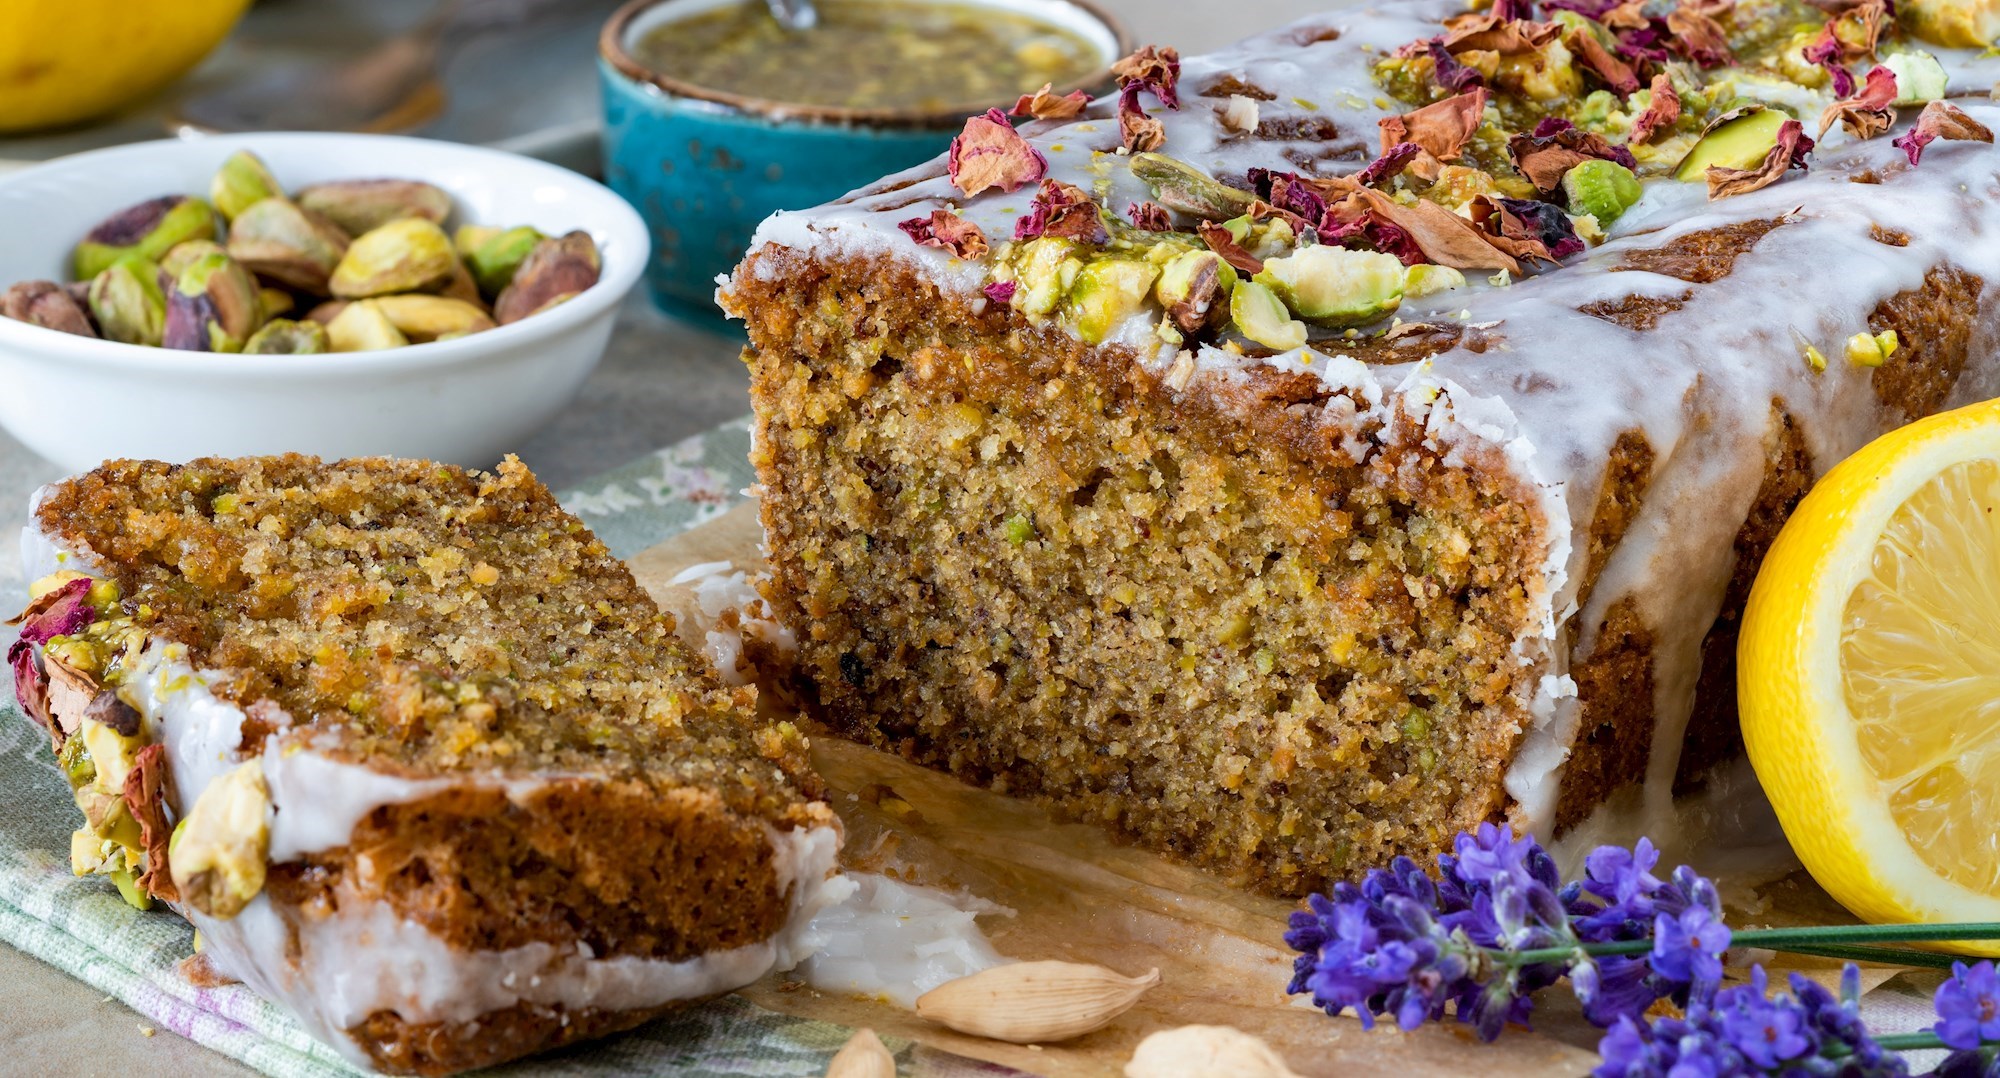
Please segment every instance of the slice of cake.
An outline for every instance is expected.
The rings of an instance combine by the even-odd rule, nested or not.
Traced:
[[[1496,0],[1487,8],[1423,1],[1337,11],[1187,62],[1150,47],[1119,64],[1122,93],[1087,107],[1038,99],[970,120],[947,156],[818,209],[770,218],[719,298],[747,326],[773,596],[798,640],[804,693],[834,728],[983,784],[1032,797],[1267,890],[1298,893],[1396,854],[1425,855],[1482,820],[1557,831],[1634,786],[1653,808],[1737,750],[1732,666],[1736,618],[1764,549],[1814,476],[1879,432],[2000,385],[1992,288],[2000,273],[2000,160],[1988,129],[2000,114],[1983,100],[2000,64],[1905,35],[1881,0],[1821,9],[1787,0],[1652,5]]]
[[[797,729],[756,719],[754,689],[724,687],[622,565],[515,460],[490,475],[418,461],[282,458],[114,463],[42,491],[23,545],[34,595],[10,658],[22,707],[46,728],[85,817],[71,847],[74,871],[107,875],[135,905],[165,900],[195,924],[204,961],[279,1003],[355,1063],[390,1072],[436,1074],[486,1065],[634,1025],[671,1007],[729,991],[804,957],[804,924],[847,883],[830,880],[840,836]]]

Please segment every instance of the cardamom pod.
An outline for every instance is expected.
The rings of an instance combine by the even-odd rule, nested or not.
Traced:
[[[1145,992],[1159,983],[1159,971],[1154,968],[1141,977],[1129,978],[1100,966],[1057,961],[1040,961],[1005,964],[943,984],[916,999],[917,1015],[962,1033],[1021,1044],[1063,1041],[1100,1029],[1134,1005]]]
[[[1140,1043],[1124,1069],[1125,1078],[1197,1078],[1225,1074],[1240,1078],[1297,1078],[1277,1052],[1260,1039],[1229,1026],[1191,1025],[1155,1032]]]
[[[894,1058],[880,1039],[870,1028],[860,1028],[855,1032],[830,1062],[825,1078],[896,1078],[896,1066]]]

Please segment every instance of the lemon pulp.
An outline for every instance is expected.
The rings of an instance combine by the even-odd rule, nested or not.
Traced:
[[[1895,820],[1919,858],[1938,874],[1977,893],[2000,894],[2000,837],[1992,823],[2000,813],[2000,461],[1972,460],[1948,466],[1899,506],[1874,546],[1869,570],[1847,600],[1841,626],[1843,688],[1863,758]]]

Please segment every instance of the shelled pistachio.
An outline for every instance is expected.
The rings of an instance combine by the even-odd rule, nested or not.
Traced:
[[[390,321],[377,303],[371,299],[348,303],[325,327],[333,351],[344,352],[379,350],[400,347],[410,344],[409,339]]]
[[[329,279],[329,289],[336,297],[354,299],[402,292],[423,291],[445,285],[454,277],[458,262],[450,240],[437,224],[422,218],[407,218],[389,222],[355,238]]]
[[[282,189],[262,160],[247,150],[239,150],[228,158],[212,177],[210,188],[210,201],[225,219],[232,221],[247,208],[264,199],[282,196]]]
[[[72,259],[74,279],[91,279],[123,255],[135,253],[156,261],[177,244],[194,239],[217,239],[219,232],[217,215],[205,201],[175,194],[136,204],[100,222],[75,249]]]
[[[290,355],[326,353],[333,349],[327,329],[314,321],[296,321],[288,319],[274,319],[266,324],[250,337],[243,349],[245,354]]]
[[[75,335],[89,337],[98,336],[85,309],[63,286],[47,281],[28,281],[12,285],[0,298],[0,315],[37,326]]]
[[[501,325],[511,324],[569,299],[597,283],[601,270],[600,254],[589,233],[573,231],[560,237],[545,239],[537,244],[519,266],[510,285],[495,299],[494,316]]]
[[[248,271],[225,254],[210,253],[190,264],[166,291],[166,314],[163,344],[166,348],[195,351],[238,352],[262,322],[262,306],[258,287]]]
[[[119,259],[92,279],[89,295],[89,307],[103,338],[123,343],[158,346],[162,343],[166,314],[166,299],[161,283],[162,271],[159,265],[137,254],[130,254]]]
[[[306,187],[298,192],[297,201],[303,208],[322,215],[353,235],[360,235],[397,220],[415,218],[441,224],[451,214],[452,202],[449,194],[434,185],[416,181],[389,179],[372,179],[329,182]]]
[[[327,295],[330,277],[350,247],[349,236],[336,225],[305,210],[279,195],[257,202],[240,213],[231,226],[228,249],[232,257],[257,274],[285,286],[316,295]]]

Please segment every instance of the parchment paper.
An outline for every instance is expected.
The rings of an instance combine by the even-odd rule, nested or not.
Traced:
[[[980,921],[999,951],[1013,958],[1091,961],[1133,975],[1158,967],[1162,983],[1108,1029],[1059,1045],[1020,1047],[952,1033],[887,1003],[814,991],[777,974],[743,991],[752,1001],[775,1010],[909,1038],[923,1045],[1055,1078],[1120,1074],[1135,1045],[1152,1031],[1192,1023],[1232,1025],[1264,1038],[1302,1075],[1582,1075],[1595,1065],[1599,1032],[1582,1020],[1572,999],[1558,988],[1538,998],[1534,1031],[1510,1030],[1490,1046],[1449,1021],[1404,1034],[1387,1021],[1366,1032],[1351,1015],[1333,1019],[1285,992],[1293,956],[1281,938],[1292,903],[1237,891],[1196,870],[1115,843],[1094,826],[1059,822],[1035,805],[983,790],[832,735],[808,722],[815,765],[835,790],[830,801],[846,826],[845,863],[947,888],[961,888],[1017,912]],[[1669,854],[1719,877],[1733,926],[1837,922],[1848,918],[1797,868],[1745,768],[1648,830]],[[682,568],[724,560],[753,573],[763,570],[756,504],[751,502],[631,559],[639,581],[686,624],[694,607],[692,589],[667,584]],[[1635,823],[1611,814],[1557,851],[1564,861],[1599,837],[1630,843]],[[1772,970],[1799,968],[1832,985],[1832,964],[1808,960]],[[1894,971],[1874,971],[1864,981],[1871,991]]]

